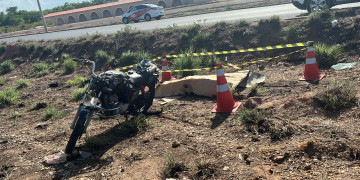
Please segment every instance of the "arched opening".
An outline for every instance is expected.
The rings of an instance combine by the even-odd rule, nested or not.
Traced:
[[[80,22],[85,21],[87,21],[87,19],[85,15],[84,14],[80,14],[79,16],[79,20]]]
[[[72,23],[76,23],[76,21],[74,17],[73,16],[69,16],[68,18],[68,22],[69,24]]]
[[[115,16],[121,16],[124,12],[121,8],[117,8],[115,12]]]
[[[62,18],[58,18],[57,21],[57,25],[60,26],[64,24],[65,24]]]
[[[108,10],[104,10],[103,13],[103,18],[107,18],[112,16],[110,12]]]
[[[167,8],[167,6],[165,2],[164,1],[160,1],[156,4],[159,6],[162,6],[163,8]]]
[[[97,13],[96,12],[92,12],[91,15],[91,20],[98,19],[99,19],[99,17]]]
[[[171,7],[180,6],[182,5],[182,1],[180,0],[173,0],[171,6]]]

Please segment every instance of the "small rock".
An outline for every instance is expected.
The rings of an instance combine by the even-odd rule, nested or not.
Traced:
[[[113,158],[111,157],[109,157],[105,159],[107,162],[113,162]]]
[[[19,108],[24,107],[25,107],[25,104],[23,102],[19,104],[18,105]]]
[[[306,163],[304,167],[305,170],[311,170],[311,164],[310,163]]]
[[[240,145],[239,146],[238,145],[236,149],[243,149],[245,147]]]
[[[39,103],[35,104],[37,105],[31,110],[38,110],[44,108],[48,107],[47,106],[47,103],[41,102]]]
[[[55,88],[59,86],[57,81],[56,83],[55,81],[55,83],[50,83],[49,86],[51,88]]]
[[[86,159],[92,156],[92,154],[88,152],[84,152],[80,151],[79,153],[82,158],[85,159]]]
[[[174,141],[172,144],[172,148],[176,148],[180,146],[180,142],[178,141]]]
[[[238,154],[238,158],[241,160],[244,160],[244,156],[243,158],[242,154]]]
[[[146,139],[148,140],[143,140],[143,143],[149,143],[150,140]]]
[[[8,140],[0,140],[0,144],[4,144],[8,143]]]
[[[35,129],[47,129],[45,128],[49,125],[47,124],[39,124],[35,126]]]
[[[284,156],[275,156],[273,159],[274,162],[279,164],[283,162],[284,158]]]
[[[224,171],[228,171],[230,168],[228,166],[224,166],[223,169]]]
[[[252,138],[251,136],[251,140],[252,142],[256,142],[260,141],[258,137],[253,136]]]

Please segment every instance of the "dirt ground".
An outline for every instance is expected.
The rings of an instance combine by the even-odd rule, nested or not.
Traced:
[[[84,159],[79,157],[57,165],[47,165],[43,163],[43,157],[64,150],[71,132],[69,126],[76,112],[79,102],[70,101],[70,94],[78,87],[66,87],[65,82],[76,75],[89,77],[90,68],[79,65],[75,73],[68,75],[57,74],[63,67],[55,67],[48,75],[38,78],[29,75],[32,63],[38,62],[33,59],[19,64],[12,72],[1,76],[7,82],[0,88],[16,86],[16,80],[26,79],[31,85],[20,90],[20,100],[16,104],[0,109],[0,179],[164,179],[163,172],[172,163],[170,172],[174,179],[360,179],[360,124],[359,120],[360,114],[359,105],[337,112],[326,111],[311,98],[320,90],[335,82],[353,82],[359,90],[360,78],[360,65],[350,70],[337,71],[329,69],[320,69],[326,76],[323,80],[311,83],[297,80],[303,75],[305,60],[305,51],[289,57],[285,57],[266,63],[244,67],[265,75],[266,79],[261,88],[262,92],[250,98],[246,97],[248,89],[233,97],[245,106],[265,110],[266,118],[274,132],[265,131],[262,125],[250,127],[243,124],[238,113],[228,114],[215,114],[210,111],[216,104],[216,97],[209,98],[189,95],[165,104],[160,100],[155,100],[147,117],[152,121],[148,127],[136,133],[122,133],[121,125],[126,121],[124,117],[108,119],[93,118],[87,132],[87,138],[92,140],[93,146],[87,146],[83,136],[77,144],[81,151],[91,152],[92,157]],[[343,42],[348,45],[342,62],[360,62],[359,41],[355,40],[351,42]],[[48,107],[55,107],[65,113],[60,119],[41,121],[41,117]],[[47,105],[31,111],[32,105],[41,103]],[[237,59],[232,57],[231,62],[236,63]],[[236,71],[227,68],[226,72]],[[360,97],[360,90],[356,96]],[[293,56],[298,56],[295,61]]]
[[[359,65],[351,70],[336,71],[332,70],[320,70],[327,75],[317,85],[297,80],[303,73],[304,64],[295,64],[290,61],[275,61],[263,65],[264,69],[254,65],[248,68],[267,76],[261,95],[252,98],[260,99],[258,106],[267,110],[270,114],[266,118],[272,121],[279,129],[292,128],[292,134],[279,141],[272,141],[269,134],[250,131],[239,120],[237,114],[214,114],[209,111],[216,105],[216,98],[207,98],[188,95],[174,101],[161,105],[161,101],[156,100],[150,111],[154,114],[148,116],[152,121],[151,125],[145,130],[136,134],[120,135],[116,133],[120,123],[124,121],[123,117],[105,120],[97,118],[92,119],[87,136],[99,138],[107,142],[103,146],[90,151],[94,155],[87,159],[78,158],[59,165],[49,166],[42,163],[44,156],[63,150],[71,132],[69,125],[79,103],[69,101],[69,95],[75,87],[65,87],[64,83],[74,75],[63,76],[50,74],[41,78],[27,78],[31,85],[21,90],[21,101],[11,107],[1,109],[0,144],[1,179],[161,179],[161,173],[170,157],[187,168],[177,173],[179,179],[346,179],[357,179],[360,175],[359,152],[353,150],[359,150],[360,132],[358,119],[360,115],[358,106],[336,113],[327,112],[313,102],[311,98],[313,93],[335,81],[351,81],[359,85]],[[47,108],[29,111],[30,105],[38,102],[45,102],[66,112],[66,115],[59,119],[45,122],[40,121],[41,114]],[[5,86],[11,86],[27,72],[29,64],[25,63],[2,77],[9,80]],[[202,176],[195,167],[200,163],[210,176]],[[348,62],[359,62],[359,56],[347,57]],[[85,74],[89,69],[83,69],[75,74]],[[49,84],[59,83],[57,88],[50,88]],[[244,103],[248,100],[239,98],[235,98]],[[79,144],[84,145],[84,137]]]

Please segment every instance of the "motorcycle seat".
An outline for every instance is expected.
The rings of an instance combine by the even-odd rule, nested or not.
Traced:
[[[144,85],[145,79],[145,77],[140,74],[136,73],[137,72],[132,72],[134,73],[128,74],[129,78],[130,81],[134,88],[139,88],[143,83]]]

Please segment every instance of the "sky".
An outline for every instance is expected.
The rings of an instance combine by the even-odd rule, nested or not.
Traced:
[[[0,0],[0,12],[5,12],[5,11],[8,7],[17,6],[18,8],[18,10],[25,10],[29,11],[34,10],[39,10],[37,4],[37,0]],[[43,10],[48,9],[61,5],[65,4],[65,2],[73,3],[76,2],[89,1],[87,0],[39,0],[42,8]]]

